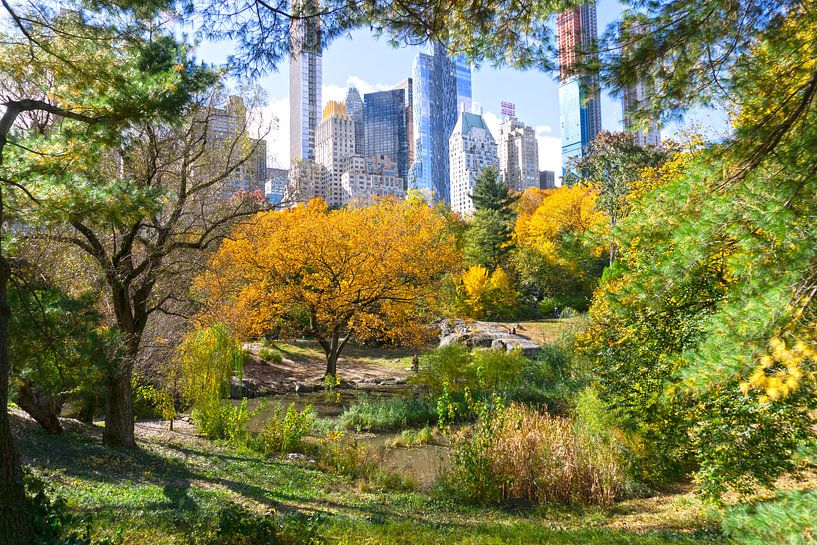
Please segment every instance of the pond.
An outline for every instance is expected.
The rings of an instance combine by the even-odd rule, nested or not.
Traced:
[[[303,394],[289,393],[261,397],[248,400],[248,408],[251,413],[259,408],[267,407],[249,421],[249,431],[257,432],[263,429],[265,423],[272,415],[275,406],[280,403],[284,411],[291,403],[300,411],[310,404],[318,418],[337,420],[344,410],[362,397],[381,399],[411,395],[411,389],[404,386],[370,389],[340,389],[329,392],[322,391]],[[401,432],[356,432],[348,429],[346,437],[367,445],[381,454],[385,466],[399,473],[410,475],[413,480],[422,486],[431,486],[440,472],[449,462],[449,449],[445,440],[435,435],[440,444],[393,448],[385,446],[401,436]]]

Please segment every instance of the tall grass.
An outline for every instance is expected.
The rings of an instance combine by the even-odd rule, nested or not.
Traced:
[[[348,407],[340,417],[341,424],[348,429],[354,429],[372,431],[385,431],[396,430],[408,427],[429,424],[433,424],[437,418],[435,406],[429,399],[402,397],[395,397],[386,399],[375,400],[370,398],[363,398],[357,403]]]
[[[480,502],[495,503],[503,500],[516,499],[545,503],[609,505],[624,486],[623,469],[617,448],[611,441],[573,419],[553,416],[522,405],[512,404],[508,406],[483,407],[476,410],[481,417],[474,428],[456,438],[452,472],[446,476],[447,482],[464,496]]]

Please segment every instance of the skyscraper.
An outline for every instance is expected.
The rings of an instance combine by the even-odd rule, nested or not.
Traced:
[[[345,102],[348,114],[352,119],[355,125],[355,154],[362,155],[365,153],[364,103],[357,89],[352,86],[347,91]]]
[[[414,161],[409,171],[409,188],[420,190],[436,201],[450,202],[449,163],[449,137],[456,122],[458,110],[471,111],[471,81],[470,66],[463,61],[452,61],[441,43],[431,42],[428,53],[418,53],[412,65]]]
[[[632,135],[636,143],[642,146],[650,145],[657,146],[660,144],[660,124],[650,116],[645,127],[635,122],[635,114],[644,109],[648,96],[649,83],[643,81],[639,81],[634,85],[623,88],[623,96],[622,105],[624,130]]]
[[[647,112],[649,97],[653,90],[652,81],[647,77],[642,77],[634,84],[623,88],[622,106],[624,130],[633,136],[636,143],[642,146],[649,145],[656,146],[660,144],[660,126],[658,120]],[[645,31],[643,25],[638,23],[628,25],[629,34],[635,39]],[[642,124],[636,122],[636,117],[641,117]]]
[[[226,105],[222,108],[212,108],[207,113],[208,128],[210,145],[221,148],[227,156],[225,159],[235,163],[246,157],[246,161],[232,171],[225,183],[222,192],[225,196],[230,196],[239,191],[263,191],[265,182],[267,178],[267,149],[266,140],[260,139],[248,138],[252,153],[249,157],[245,156],[246,151],[240,146],[235,146],[231,144],[242,135],[246,135],[248,126],[247,115],[247,108],[242,98],[238,96],[230,96]]]
[[[595,54],[593,50],[597,40],[596,4],[592,0],[578,8],[560,13],[557,18],[558,49],[560,73],[559,98],[563,169],[571,157],[581,157],[601,129],[600,95],[597,76],[575,73],[579,61],[585,60],[582,56]]]
[[[406,128],[408,147],[407,151],[408,167],[410,167],[414,161],[414,150],[413,121],[414,117],[413,98],[413,82],[412,78],[408,78],[394,86],[394,89],[403,89],[405,94],[406,114]],[[404,175],[404,182],[407,180]]]
[[[498,167],[497,144],[482,116],[468,112],[461,112],[450,137],[449,147],[450,151],[450,204],[453,211],[466,215],[471,215],[475,210],[471,197],[476,180],[482,170],[487,167]]]
[[[408,133],[406,127],[406,106],[405,89],[396,89],[364,94],[365,157],[385,156],[396,162],[399,176],[404,179],[408,170]]]
[[[346,166],[347,159],[355,153],[355,145],[354,124],[343,103],[329,100],[323,111],[323,117],[316,130],[316,141],[315,148],[316,162],[327,170],[325,199],[330,206],[343,204],[343,193],[341,183],[341,177]]]
[[[322,59],[319,21],[317,17],[294,19],[291,34],[290,87],[290,160],[315,160],[315,131],[321,117]],[[292,0],[293,12],[308,15],[308,11],[315,11],[314,0]]]
[[[539,168],[538,145],[534,129],[526,125],[513,117],[507,117],[500,126],[500,133],[498,150],[500,170],[508,187],[516,191],[524,191],[527,187],[539,187]]]

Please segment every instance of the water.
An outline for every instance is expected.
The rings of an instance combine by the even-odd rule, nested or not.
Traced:
[[[329,392],[317,392],[302,394],[291,393],[268,396],[248,400],[248,409],[252,412],[266,404],[266,408],[251,419],[248,426],[250,431],[259,432],[272,415],[275,406],[280,403],[284,411],[290,404],[294,404],[297,410],[301,411],[310,404],[317,417],[336,421],[344,410],[364,396],[370,398],[386,398],[411,395],[411,389],[404,387],[363,390],[342,389]],[[379,452],[383,458],[383,464],[396,472],[409,475],[420,486],[430,486],[449,462],[450,450],[445,444],[423,445],[402,448],[386,448],[386,444],[400,436],[402,432],[384,432],[358,433],[347,431],[347,438],[355,440],[366,445]]]

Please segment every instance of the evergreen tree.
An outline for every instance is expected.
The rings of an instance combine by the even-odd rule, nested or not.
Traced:
[[[518,199],[500,179],[498,170],[489,166],[481,171],[471,196],[476,212],[466,236],[465,255],[471,263],[481,265],[490,271],[496,270],[512,247],[511,243],[516,213],[513,207]]]

